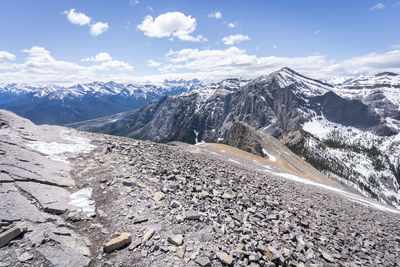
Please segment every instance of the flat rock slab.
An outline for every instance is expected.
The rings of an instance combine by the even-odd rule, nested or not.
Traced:
[[[28,199],[23,196],[13,184],[9,183],[0,184],[0,197],[1,201],[0,208],[0,216],[1,220],[12,221],[16,220],[20,220],[29,221],[37,223],[42,223],[46,221],[46,214],[37,209]]]
[[[13,239],[17,237],[23,233],[26,229],[25,224],[23,223],[21,223],[4,232],[0,233],[0,248],[6,245]]]
[[[104,252],[108,253],[113,251],[117,249],[127,245],[131,243],[132,239],[131,234],[129,233],[122,233],[122,234],[115,238],[109,241],[105,244],[103,248]]]
[[[16,182],[17,186],[18,186],[36,199],[43,208],[44,211],[53,214],[62,214],[68,209],[74,210],[76,208],[69,205],[69,198],[70,192],[63,188],[55,186],[53,186],[31,182]]]
[[[89,240],[85,237],[80,235],[69,229],[64,227],[57,227],[51,223],[43,223],[45,224],[34,225],[30,226],[31,233],[27,234],[28,239],[36,248],[36,250],[54,266],[88,266],[90,262],[90,255],[91,255],[89,247],[91,244]],[[64,234],[60,234],[61,231]]]

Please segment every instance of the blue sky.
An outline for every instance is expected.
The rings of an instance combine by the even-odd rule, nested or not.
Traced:
[[[300,72],[313,77],[327,79],[387,71],[400,72],[400,1],[370,0],[279,1],[259,0],[250,1],[222,0],[217,1],[199,0],[186,1],[124,0],[75,0],[2,0],[0,12],[0,33],[3,38],[0,44],[0,82],[49,83],[72,83],[96,80],[114,80],[124,82],[142,80],[186,78],[198,78],[211,81],[233,76],[252,77],[269,73],[284,66],[289,66]]]

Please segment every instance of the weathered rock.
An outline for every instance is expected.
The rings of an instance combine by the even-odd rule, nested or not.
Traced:
[[[183,235],[173,235],[175,236],[168,237],[167,241],[172,244],[176,246],[179,246],[183,244]]]
[[[24,253],[18,252],[16,250],[18,259],[21,262],[26,262],[32,260],[34,257],[31,253],[27,252],[22,252]]]
[[[226,265],[231,265],[233,263],[234,259],[233,257],[224,252],[216,252],[216,255],[217,257],[220,261],[221,262]]]
[[[122,234],[115,238],[107,242],[103,247],[104,251],[108,253],[120,248],[131,243],[132,238],[130,233],[122,233]]]
[[[278,250],[271,246],[268,246],[266,249],[266,253],[269,261],[274,261],[280,258],[281,257],[281,253]]]
[[[155,229],[148,229],[144,235],[142,240],[142,244],[145,244],[148,240],[152,239],[151,238],[155,233]]]
[[[25,232],[26,228],[25,224],[23,223],[21,223],[17,225],[6,231],[2,233],[0,233],[0,248],[6,245],[13,239]]]
[[[137,217],[133,219],[133,223],[137,224],[140,223],[146,222],[148,221],[148,217]]]
[[[203,267],[207,266],[211,266],[211,262],[209,258],[204,256],[200,256],[202,257],[197,257],[195,261],[198,264]]]
[[[153,200],[158,201],[160,201],[164,199],[165,198],[165,194],[162,192],[156,192],[153,197]]]
[[[321,253],[323,258],[327,261],[331,263],[335,262],[334,261],[333,257],[327,252],[326,251],[322,251],[322,253]]]
[[[184,218],[187,220],[200,220],[201,216],[199,213],[193,210],[187,210],[186,212],[185,210]]]

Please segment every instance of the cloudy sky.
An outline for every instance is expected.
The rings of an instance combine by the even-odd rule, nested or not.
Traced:
[[[198,78],[207,81],[215,81],[229,77],[241,77],[248,78],[270,73],[283,67],[288,66],[306,75],[327,80],[337,77],[343,77],[387,71],[400,72],[400,0],[309,0],[305,1],[257,0],[248,1],[236,0],[60,0],[2,0],[0,11],[0,83],[13,83],[65,84],[97,80],[108,81],[130,82],[139,80],[184,79]]]

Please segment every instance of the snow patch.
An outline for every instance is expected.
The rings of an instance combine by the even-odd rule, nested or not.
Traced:
[[[70,142],[69,143],[49,142],[35,141],[31,141],[26,145],[29,147],[44,154],[46,154],[49,159],[56,161],[65,162],[63,163],[69,164],[68,159],[68,154],[72,154],[87,153],[91,151],[94,147],[94,146],[90,144],[90,140],[83,136],[79,135],[75,133],[74,134],[69,131],[62,131],[62,140]]]
[[[93,189],[91,188],[84,188],[70,195],[69,198],[72,200],[68,203],[78,208],[78,211],[84,212],[88,217],[95,215],[95,201],[90,199],[92,195]]]
[[[276,157],[270,154],[263,148],[262,147],[262,151],[264,155],[268,156],[269,160],[275,162],[276,161]]]
[[[334,187],[323,184],[322,184],[305,179],[295,175],[287,173],[271,172],[270,173],[290,180],[302,183],[320,187],[334,192],[338,193],[348,199],[355,202],[383,211],[388,212],[400,214],[400,210],[399,210],[382,205],[373,201],[368,200],[362,197],[355,194],[350,193]]]
[[[241,164],[241,163],[233,159],[228,159],[229,161],[237,164]]]

